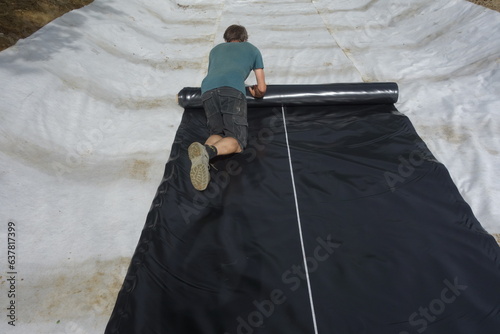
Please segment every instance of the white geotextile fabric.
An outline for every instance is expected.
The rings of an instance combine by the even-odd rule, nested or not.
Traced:
[[[260,48],[264,57],[268,84],[392,81],[399,83],[400,97],[396,107],[410,118],[418,132],[438,159],[446,165],[460,191],[484,227],[491,233],[500,233],[500,180],[496,169],[500,162],[500,13],[460,0],[379,1],[375,0],[304,1],[95,0],[92,4],[58,18],[28,38],[0,53],[0,223],[0,294],[3,300],[8,295],[7,224],[13,222],[16,228],[16,297],[16,327],[7,324],[7,303],[1,307],[0,333],[101,333],[106,324],[170,152],[170,148],[183,111],[176,103],[176,93],[185,86],[199,86],[206,72],[209,50],[222,41],[222,33],[229,24],[238,23],[247,27],[251,42]],[[247,83],[255,83],[252,74]]]

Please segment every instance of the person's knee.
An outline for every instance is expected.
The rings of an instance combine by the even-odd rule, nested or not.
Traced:
[[[224,140],[225,140],[227,145],[228,145],[228,149],[230,152],[231,153],[239,153],[243,151],[243,148],[241,144],[236,138],[232,137],[225,137]]]
[[[219,135],[211,135],[205,142],[206,145],[213,145],[222,139],[223,137]]]

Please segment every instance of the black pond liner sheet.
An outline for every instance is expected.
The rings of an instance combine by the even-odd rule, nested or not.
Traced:
[[[345,334],[349,333],[384,334],[440,333],[445,334],[498,334],[500,330],[500,250],[493,237],[484,230],[458,191],[444,165],[435,159],[408,119],[394,107],[399,90],[395,83],[269,86],[264,100],[248,99],[249,144],[243,153],[215,159],[211,171],[212,180],[206,191],[198,192],[190,184],[187,148],[192,141],[204,141],[208,136],[198,88],[186,88],[179,93],[179,102],[185,109],[164,173],[105,333],[178,334]]]

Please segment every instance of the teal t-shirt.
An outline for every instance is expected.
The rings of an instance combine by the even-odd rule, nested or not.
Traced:
[[[252,70],[257,69],[264,68],[261,52],[255,46],[248,42],[225,42],[214,47],[210,52],[209,59],[208,74],[203,80],[201,86],[201,92],[203,93],[211,89],[226,86],[232,87],[240,91],[245,95],[245,81]]]

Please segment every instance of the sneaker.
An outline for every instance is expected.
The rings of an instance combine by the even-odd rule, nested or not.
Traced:
[[[205,146],[198,142],[193,142],[188,149],[188,155],[191,162],[191,166],[190,175],[191,181],[195,189],[201,191],[206,189],[210,180],[209,165],[209,158]]]

